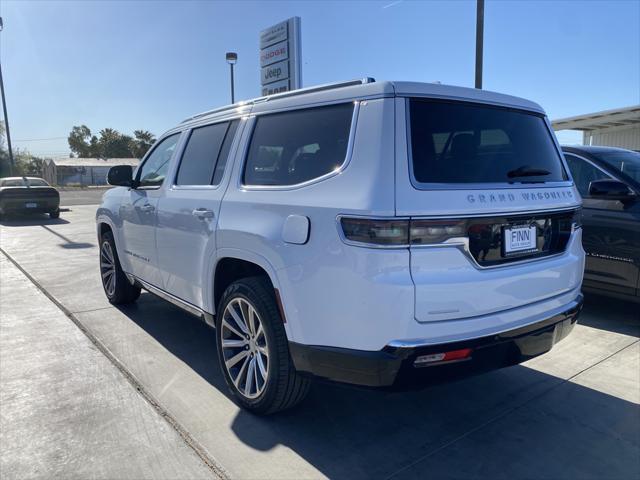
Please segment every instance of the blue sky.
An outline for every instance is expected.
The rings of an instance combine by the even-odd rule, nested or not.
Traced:
[[[73,125],[86,124],[95,132],[108,126],[130,134],[134,129],[143,128],[159,134],[187,116],[229,102],[228,67],[223,57],[227,50],[238,51],[239,59],[236,69],[236,98],[243,99],[259,96],[258,31],[294,15],[302,17],[303,85],[369,76],[381,79],[432,81],[465,86],[474,86],[475,1],[436,1],[324,2],[308,1],[282,2],[101,1],[70,2],[0,0],[0,13],[4,20],[0,48],[13,144],[41,155],[64,155],[68,150],[66,137]],[[552,119],[640,103],[640,1],[487,1],[485,12],[484,88],[529,98],[541,104]],[[562,141],[575,141],[581,137],[570,133],[561,137]]]

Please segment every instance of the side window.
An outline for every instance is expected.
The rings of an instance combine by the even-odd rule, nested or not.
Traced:
[[[297,184],[320,177],[339,168],[345,162],[354,106],[349,103],[266,115],[258,117],[251,141],[244,169],[243,179],[244,185],[272,185],[283,186]]]
[[[219,154],[229,125],[228,121],[193,129],[191,133],[184,151],[179,167],[176,180],[176,185],[209,185],[211,181]]]
[[[177,133],[168,137],[161,141],[149,156],[141,167],[138,175],[139,183],[139,187],[159,187],[162,183],[166,175],[170,161],[173,155],[177,143],[181,133]]]
[[[218,185],[222,178],[226,165],[232,143],[236,133],[239,122],[239,120],[233,120],[231,123],[227,131],[221,150],[219,154],[211,184],[214,185]]]
[[[596,180],[613,178],[590,163],[576,156],[565,153],[565,158],[570,169],[577,188],[581,196],[588,197],[589,193],[589,186],[592,181]]]

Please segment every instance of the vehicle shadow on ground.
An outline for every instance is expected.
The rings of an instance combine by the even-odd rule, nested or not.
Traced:
[[[75,242],[66,236],[51,228],[50,226],[70,224],[71,222],[63,218],[58,218],[56,219],[50,218],[48,214],[40,214],[36,215],[13,216],[0,221],[0,225],[7,227],[39,226],[64,241],[57,246],[67,249],[80,249],[91,248],[95,246],[94,244],[86,242]]]
[[[579,323],[583,325],[599,329],[632,336],[640,337],[640,303],[636,303],[607,297],[589,293],[585,294],[585,307],[584,314],[579,318]]]
[[[329,478],[413,478],[428,475],[433,478],[520,478],[529,476],[555,478],[629,478],[640,470],[640,412],[637,404],[522,366],[517,366],[415,392],[393,393],[351,388],[327,383],[314,383],[308,398],[298,408],[267,417],[259,417],[239,410],[230,427],[241,441],[259,451],[269,451],[281,445],[291,449]],[[120,308],[127,316],[220,392],[226,393],[226,385],[217,364],[214,331],[199,320],[149,294],[142,294],[138,305]],[[266,465],[264,473],[256,470],[255,477],[270,476]]]
[[[67,224],[71,223],[63,218],[52,219],[48,214],[35,214],[33,215],[25,215],[5,217],[0,221],[0,225],[7,227],[22,227],[27,226],[50,225],[58,225]]]

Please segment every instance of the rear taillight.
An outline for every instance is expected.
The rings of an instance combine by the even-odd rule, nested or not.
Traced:
[[[341,226],[345,239],[349,241],[364,244],[384,246],[406,246],[408,243],[408,220],[388,220],[346,217],[340,219]]]
[[[464,220],[410,220],[410,243],[413,245],[425,245],[438,243],[442,243],[452,238],[456,238],[465,237],[467,233],[467,222]]]
[[[466,220],[420,220],[398,219],[377,219],[346,217],[341,217],[340,222],[344,237],[347,241],[365,245],[396,247],[406,247],[410,245],[425,245],[442,243],[452,238],[466,237],[467,224]]]

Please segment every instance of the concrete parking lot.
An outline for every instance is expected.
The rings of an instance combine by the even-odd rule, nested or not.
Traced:
[[[588,298],[585,311],[573,334],[546,355],[514,367],[417,392],[393,393],[361,390],[328,384],[314,384],[307,400],[297,409],[263,419],[243,412],[227,397],[224,381],[217,365],[213,331],[199,320],[145,292],[136,305],[117,309],[107,302],[100,283],[94,222],[95,205],[74,205],[56,221],[45,216],[7,220],[0,225],[2,283],[24,281],[38,286],[51,300],[32,306],[33,287],[28,298],[15,298],[2,306],[2,325],[21,317],[26,322],[42,308],[57,312],[58,336],[76,335],[70,331],[81,328],[113,366],[90,370],[100,381],[93,384],[94,393],[78,390],[78,402],[93,406],[95,391],[120,389],[118,395],[137,395],[146,400],[133,411],[128,421],[152,424],[144,450],[163,459],[165,447],[175,450],[182,441],[191,451],[173,455],[165,470],[98,470],[94,477],[190,477],[214,475],[236,478],[413,478],[427,475],[431,478],[640,478],[640,307],[597,297]],[[68,411],[78,428],[64,430],[77,438],[45,445],[53,452],[38,465],[41,477],[54,470],[53,459],[80,464],[87,454],[86,431],[94,428],[91,417]],[[25,411],[19,422],[9,422],[2,405],[0,466],[13,465],[12,477],[21,478],[33,474],[16,459],[20,451],[5,447],[16,438],[14,429],[23,428],[36,441],[43,430],[23,423],[44,421]],[[101,438],[100,448],[90,460],[102,455],[115,464],[125,460],[122,443],[126,430],[114,429],[111,437]],[[86,375],[80,362],[67,372],[61,367],[48,378],[52,389],[57,379]],[[2,361],[0,390],[7,399],[7,380],[17,365]],[[4,334],[0,348],[5,356],[13,341],[11,333]],[[43,364],[19,371],[24,375],[35,375]],[[181,457],[186,463],[181,475],[172,470]],[[35,360],[43,353],[36,347],[31,353]],[[199,471],[194,459],[209,467]],[[164,417],[165,425],[157,425],[157,417]]]

